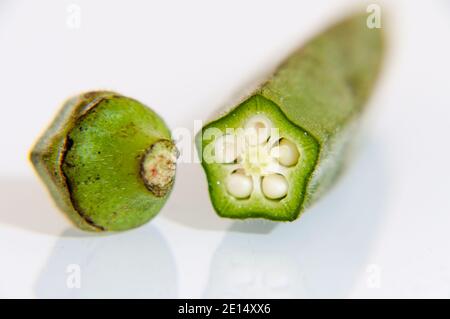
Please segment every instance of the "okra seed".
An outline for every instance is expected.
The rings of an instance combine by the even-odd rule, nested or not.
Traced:
[[[277,154],[277,158],[280,164],[284,166],[289,167],[295,165],[298,161],[300,155],[296,145],[292,142],[291,141],[286,139],[282,139],[280,142],[279,146],[277,146],[277,151],[273,152]]]
[[[237,159],[238,153],[238,146],[236,142],[236,138],[232,135],[228,134],[229,135],[224,135],[218,138],[215,143],[215,158],[217,163],[231,163]]]
[[[249,119],[246,124],[245,127],[248,143],[251,145],[255,145],[265,143],[269,139],[272,126],[271,121],[266,117],[262,115],[256,115]]]
[[[288,192],[288,183],[285,177],[279,174],[270,174],[272,175],[265,176],[262,181],[262,191],[265,196],[270,199],[280,199],[286,196]]]
[[[249,198],[253,192],[262,192],[265,197],[269,199],[281,199],[287,195],[289,186],[286,178],[282,175],[285,167],[289,167],[295,165],[298,161],[300,155],[296,145],[291,141],[285,138],[280,140],[277,134],[271,135],[273,127],[272,122],[264,115],[259,114],[252,117],[246,122],[244,131],[245,135],[239,135],[225,134],[216,139],[214,146],[216,162],[226,164],[234,163],[235,167],[231,174],[226,178],[225,186],[229,194],[238,199],[242,199]],[[255,190],[254,186],[255,180],[261,180],[257,184]]]
[[[249,197],[253,191],[253,181],[251,177],[246,175],[242,171],[237,171],[229,175],[226,182],[226,187],[229,193],[233,196],[240,199]]]

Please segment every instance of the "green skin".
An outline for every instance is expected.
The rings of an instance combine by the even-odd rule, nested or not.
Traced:
[[[31,152],[31,159],[38,173],[44,181],[57,204],[79,228],[89,231],[118,231],[137,227],[147,222],[158,213],[168,198],[174,180],[175,166],[174,162],[158,166],[158,173],[165,169],[167,180],[161,181],[147,180],[143,177],[142,164],[145,158],[149,162],[158,158],[151,152],[156,149],[160,156],[161,150],[174,155],[176,150],[171,140],[171,134],[164,122],[155,112],[135,100],[110,92],[100,91],[87,93],[71,99],[65,104],[55,120],[40,139]]]
[[[196,141],[198,151],[204,159],[204,151],[210,143],[214,143],[216,136],[210,137],[204,134],[209,128],[219,128],[224,134],[226,128],[241,128],[249,118],[257,113],[266,115],[280,131],[280,137],[286,137],[297,145],[300,155],[299,162],[288,170],[289,193],[280,200],[271,200],[261,196],[253,195],[247,199],[238,199],[228,194],[224,183],[227,173],[226,164],[201,162],[207,177],[212,204],[219,216],[231,218],[262,218],[280,221],[292,221],[298,218],[301,212],[319,198],[334,182],[344,163],[349,144],[367,99],[374,85],[381,65],[383,49],[383,36],[380,29],[369,29],[366,25],[366,14],[350,16],[319,35],[288,57],[271,77],[245,101],[220,118],[206,125],[197,136]]]

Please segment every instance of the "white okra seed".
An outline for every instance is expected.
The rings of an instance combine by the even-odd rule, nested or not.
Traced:
[[[231,163],[237,158],[238,154],[238,144],[235,136],[228,134],[219,137],[215,142],[214,148],[215,154],[215,159],[217,163]]]
[[[237,171],[229,175],[226,181],[226,187],[228,192],[233,196],[237,198],[246,198],[250,196],[253,191],[253,181],[251,177],[246,175],[243,172]]]
[[[269,139],[272,127],[272,123],[266,116],[262,115],[255,115],[248,120],[245,126],[245,130],[247,137],[248,143],[251,145],[255,145],[265,143]]]
[[[288,191],[288,183],[285,177],[279,174],[272,174],[267,176],[263,177],[262,184],[262,191],[265,196],[270,199],[278,199],[282,198],[287,195]]]
[[[298,161],[300,155],[296,145],[294,143],[287,139],[283,138],[280,142],[279,146],[278,147],[278,152],[277,156],[279,161],[281,165],[289,167],[295,165]]]

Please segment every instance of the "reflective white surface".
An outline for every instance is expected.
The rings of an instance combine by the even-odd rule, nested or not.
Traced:
[[[295,223],[276,224],[263,221],[241,222],[217,218],[211,206],[202,169],[198,164],[179,164],[175,189],[166,206],[152,222],[138,229],[118,234],[96,235],[75,230],[55,208],[27,161],[27,151],[66,97],[88,89],[113,89],[142,101],[160,113],[172,128],[186,127],[192,130],[194,120],[205,120],[261,72],[261,65],[271,68],[291,49],[327,24],[355,1],[224,1],[219,3],[208,1],[83,1],[3,1],[0,5],[0,107],[3,120],[0,129],[0,297],[194,297],[450,297],[450,155],[448,138],[450,134],[450,3],[446,1],[398,1],[382,4],[383,17],[389,18],[390,40],[386,66],[356,147],[354,159],[334,188]],[[66,23],[73,4],[81,11],[79,28]]]

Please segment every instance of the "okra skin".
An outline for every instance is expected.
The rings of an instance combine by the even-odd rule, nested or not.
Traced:
[[[95,91],[79,95],[67,101],[55,119],[31,151],[30,158],[37,172],[46,185],[59,208],[80,228],[87,231],[120,231],[140,226],[155,216],[165,203],[170,193],[175,173],[174,162],[166,169],[173,174],[173,179],[168,181],[165,189],[156,191],[147,185],[142,175],[143,161],[156,145],[162,145],[172,152],[176,150],[171,141],[170,132],[162,119],[153,111],[137,101],[113,92],[103,91]]]
[[[53,199],[61,211],[65,212],[72,222],[81,229],[88,231],[100,231],[101,229],[79,214],[72,203],[71,196],[62,167],[65,152],[69,145],[66,137],[76,124],[76,121],[84,114],[97,104],[100,100],[114,95],[114,92],[98,91],[76,96],[66,101],[62,107],[58,114],[30,152],[30,159],[41,179],[47,187]]]
[[[381,68],[384,49],[384,37],[382,28],[367,28],[367,14],[360,14],[349,17],[328,29],[295,52],[283,63],[269,80],[257,92],[277,104],[286,116],[294,123],[305,130],[315,138],[320,150],[314,171],[308,184],[303,206],[313,203],[332,184],[343,165],[348,147],[357,129],[359,119],[365,108],[366,102],[375,84]]]
[[[217,185],[224,181],[215,165],[201,161],[206,174],[211,200],[216,211],[221,217],[238,218],[262,218],[280,221],[292,221],[298,218],[301,212],[320,197],[334,182],[345,161],[348,148],[357,127],[366,102],[373,88],[381,66],[384,43],[381,29],[369,29],[366,24],[366,14],[359,14],[350,16],[318,35],[288,57],[277,69],[271,77],[243,102],[219,118],[207,124],[197,136],[196,142],[198,150],[203,159],[203,151],[211,141],[204,138],[204,133],[211,128],[226,128],[235,125],[231,119],[248,109],[249,113],[256,112],[260,109],[277,117],[276,112],[271,111],[272,105],[279,109],[286,119],[285,124],[281,124],[280,129],[293,125],[306,136],[303,141],[291,134],[302,155],[298,166],[301,173],[290,174],[288,178],[295,192],[295,197],[280,200],[279,210],[287,210],[281,214],[277,213],[277,206],[271,201],[267,201],[267,206],[274,206],[266,212],[264,206],[251,203],[246,206],[245,202],[230,200],[223,189]],[[238,212],[235,207],[246,207]]]

